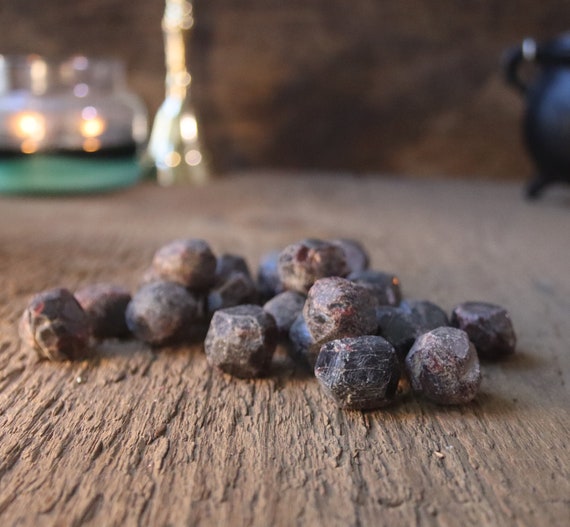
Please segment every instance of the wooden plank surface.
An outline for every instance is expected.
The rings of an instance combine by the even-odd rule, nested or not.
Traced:
[[[508,184],[408,181],[344,176],[246,174],[229,177],[202,188],[159,189],[147,184],[113,195],[67,198],[0,198],[0,525],[258,525],[566,525],[570,514],[569,451],[570,319],[570,220],[570,197],[565,189],[553,189],[538,203],[523,202],[520,187]],[[138,343],[105,343],[97,348],[95,360],[63,364],[39,362],[18,344],[15,324],[30,294],[58,284],[72,288],[98,280],[113,280],[134,288],[156,247],[176,237],[204,237],[216,250],[243,253],[254,268],[260,254],[306,236],[350,236],[360,238],[371,251],[374,267],[399,273],[407,297],[430,298],[447,308],[466,299],[483,299],[509,307],[519,338],[518,353],[508,361],[483,365],[482,392],[472,404],[455,408],[438,407],[407,395],[386,410],[364,413],[339,411],[323,395],[314,379],[304,375],[280,352],[269,379],[240,381],[211,371],[200,347],[153,351]]]

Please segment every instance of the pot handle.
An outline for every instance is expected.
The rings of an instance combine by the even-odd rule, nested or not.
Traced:
[[[527,83],[523,81],[519,75],[519,68],[520,64],[523,60],[528,61],[535,61],[537,57],[538,47],[536,43],[533,39],[528,38],[524,40],[521,46],[518,46],[507,51],[504,67],[505,74],[507,82],[522,93],[526,93],[528,88]]]

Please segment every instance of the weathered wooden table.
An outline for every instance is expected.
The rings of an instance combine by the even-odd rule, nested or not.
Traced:
[[[159,189],[147,184],[113,195],[66,198],[0,198],[0,525],[147,525],[345,525],[567,525],[570,518],[569,450],[570,410],[570,198],[565,189],[554,190],[533,205],[521,200],[521,187],[508,184],[408,181],[344,176],[247,174],[229,177],[202,188]],[[37,362],[33,354],[19,346],[15,324],[30,294],[58,284],[72,288],[94,281],[109,280],[135,287],[155,248],[176,237],[203,237],[217,250],[246,254],[253,268],[262,253],[307,236],[320,237],[347,236],[360,238],[370,250],[375,268],[399,272],[406,296],[432,299],[448,309],[465,299],[484,299],[509,307],[519,338],[518,353],[504,363],[484,363],[482,392],[472,405],[444,408],[408,396],[385,410],[366,413],[340,411],[324,397],[314,378],[306,377],[280,352],[270,378],[253,381],[236,380],[209,370],[201,347],[154,350],[135,342],[105,342],[96,349],[96,359],[78,363]]]

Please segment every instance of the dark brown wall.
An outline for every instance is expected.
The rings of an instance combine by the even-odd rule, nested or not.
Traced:
[[[500,71],[501,50],[527,36],[545,37],[564,31],[570,20],[570,1],[504,0],[403,0],[390,2],[378,0],[195,0],[196,22],[192,51],[195,94],[209,145],[220,168],[236,168],[253,166],[330,168],[352,170],[401,172],[419,175],[471,175],[483,177],[526,178],[532,169],[521,148],[517,131],[523,103],[503,83]],[[131,84],[144,98],[154,113],[163,94],[163,58],[160,22],[164,3],[160,0],[117,1],[109,0],[0,0],[0,52],[41,52],[48,55],[75,52],[123,57],[129,66]]]

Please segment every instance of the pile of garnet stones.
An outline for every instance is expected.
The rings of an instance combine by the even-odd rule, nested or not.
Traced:
[[[341,408],[365,410],[382,407],[394,400],[399,382],[406,378],[414,392],[438,404],[459,404],[469,402],[476,396],[481,382],[480,359],[499,359],[514,352],[516,340],[509,314],[502,307],[484,302],[467,302],[457,305],[449,318],[444,310],[427,300],[402,300],[400,280],[393,274],[369,269],[369,255],[358,241],[346,239],[330,240],[305,239],[262,257],[256,279],[252,277],[245,259],[229,253],[216,257],[207,243],[201,239],[174,240],[157,251],[138,291],[132,297],[125,287],[103,283],[87,286],[73,293],[62,288],[45,291],[33,297],[22,316],[19,329],[21,338],[43,358],[57,361],[89,358],[93,340],[133,337],[153,347],[203,341],[208,363],[222,372],[241,378],[253,378],[268,375],[277,343],[284,344],[292,359],[312,370],[324,391]]]

